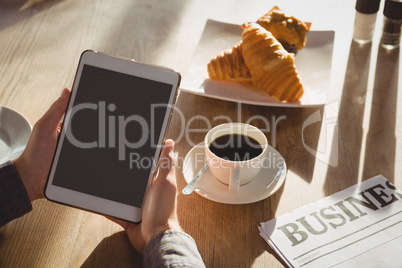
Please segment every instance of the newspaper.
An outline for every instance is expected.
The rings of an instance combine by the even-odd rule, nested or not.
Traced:
[[[287,214],[263,223],[259,226],[260,234],[264,239],[279,255],[289,267],[402,267],[402,192],[394,187],[387,179],[379,175],[313,203],[302,207]]]

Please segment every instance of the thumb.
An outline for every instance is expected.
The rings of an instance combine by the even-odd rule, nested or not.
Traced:
[[[174,144],[173,140],[169,139],[167,140],[166,140],[162,151],[161,154],[159,162],[159,167],[158,171],[157,178],[162,178],[166,179],[168,175],[173,168],[174,164],[173,156],[172,156],[174,149]]]
[[[61,96],[56,100],[38,122],[42,127],[47,129],[48,130],[52,130],[56,129],[56,128],[63,116],[67,107],[68,102],[71,91],[70,89],[66,88],[65,87],[62,92]]]

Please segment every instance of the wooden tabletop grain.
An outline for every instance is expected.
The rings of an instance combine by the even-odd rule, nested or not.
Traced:
[[[219,115],[224,115],[236,122],[249,122],[264,130],[271,145],[277,149],[287,162],[288,172],[284,185],[273,195],[261,201],[244,205],[233,205],[214,202],[195,194],[178,196],[178,213],[182,228],[195,239],[207,267],[284,267],[280,258],[259,235],[257,228],[260,222],[267,221],[381,173],[402,190],[401,168],[402,156],[402,97],[399,79],[401,73],[399,49],[387,50],[379,45],[383,15],[378,13],[373,43],[360,45],[352,41],[354,17],[354,1],[346,0],[313,1],[207,0],[169,1],[147,0],[52,0],[32,1],[32,6],[21,0],[0,0],[0,104],[20,111],[33,125],[59,95],[64,87],[71,87],[79,57],[83,50],[91,49],[173,68],[185,75],[207,19],[241,24],[247,21],[254,21],[275,5],[306,21],[312,21],[312,30],[336,30],[332,66],[332,76],[325,106],[289,108],[241,104],[193,94],[182,91],[177,102],[178,111],[174,115],[167,135],[176,141],[177,162],[176,172],[179,191],[186,185],[182,172],[183,159],[192,146],[202,141],[208,129],[225,121]],[[120,227],[99,215],[52,203],[46,200],[33,202],[33,211],[0,229],[0,267],[142,267],[142,256],[131,247],[125,234]]]

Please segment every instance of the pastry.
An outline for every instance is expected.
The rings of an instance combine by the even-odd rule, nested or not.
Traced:
[[[258,25],[259,24],[267,30],[271,32],[274,37],[285,46],[288,47],[294,46],[298,50],[302,49],[306,43],[306,35],[311,25],[312,24],[303,22],[293,16],[286,14],[281,10],[275,6],[267,13],[257,20]]]
[[[295,66],[293,53],[288,53],[277,39],[268,31],[256,23],[250,23],[246,25],[242,35],[242,49],[244,61],[250,72],[253,84],[260,90],[267,93],[281,101],[291,102],[292,101],[299,101],[304,92],[303,87]]]
[[[305,46],[306,40],[306,34],[310,28],[310,24],[302,22],[294,17],[287,15],[277,7],[273,7],[268,13],[263,16],[255,23],[249,23],[242,26],[244,30],[242,36],[242,41],[231,48],[220,53],[209,62],[207,66],[209,78],[216,80],[238,82],[252,82],[257,89],[266,93],[284,102],[288,102],[299,101],[303,94],[304,90],[294,62],[294,54]],[[289,50],[294,53],[288,53]]]
[[[237,82],[251,82],[251,76],[249,71],[244,62],[242,54],[242,49],[241,42],[240,42],[234,46],[230,49],[224,51],[220,53],[209,62],[207,66],[207,70],[210,78],[216,80],[221,80]]]

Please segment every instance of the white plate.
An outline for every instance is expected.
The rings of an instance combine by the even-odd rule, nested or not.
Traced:
[[[331,66],[335,31],[310,31],[307,35],[307,42],[305,47],[296,54],[296,67],[300,75],[305,91],[301,101],[296,103],[283,103],[276,101],[266,94],[261,93],[239,83],[229,82],[221,82],[208,79],[207,66],[210,60],[223,50],[230,48],[241,40],[242,29],[238,25],[230,24],[212,20],[208,20],[205,27],[202,35],[189,68],[183,79],[181,86],[181,90],[201,95],[224,100],[264,106],[293,107],[297,107],[320,106],[325,105],[327,92],[330,86]]]
[[[0,163],[3,163],[9,160],[13,160],[20,156],[25,148],[32,130],[32,127],[28,120],[22,115],[16,111],[10,108],[4,106],[0,106]]]
[[[219,181],[212,173],[209,169],[205,170],[195,190],[200,195],[210,200],[221,203],[230,204],[244,204],[256,202],[264,199],[275,193],[282,185],[285,180],[287,172],[287,168],[284,158],[273,147],[269,146],[267,153],[267,161],[258,175],[250,182],[241,186],[239,192],[235,193],[228,191],[228,186]],[[204,144],[200,143],[192,148],[187,154],[183,163],[183,175],[188,184],[197,173],[205,164]]]

